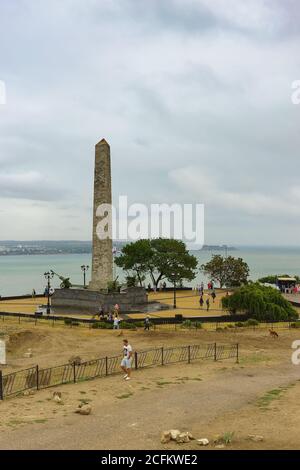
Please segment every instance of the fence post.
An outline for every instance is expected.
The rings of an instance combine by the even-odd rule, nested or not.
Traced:
[[[161,350],[162,362],[162,367],[164,364],[164,349],[162,346]]]
[[[239,363],[239,343],[237,343],[236,348],[236,363]]]
[[[76,364],[77,363],[73,362],[73,375],[74,383],[76,383]]]
[[[108,374],[108,358],[106,355],[105,359],[105,363],[106,377]]]
[[[190,348],[190,344],[188,347],[188,364],[190,364],[191,360],[191,356],[190,351],[191,353]]]
[[[39,367],[37,364],[36,369],[36,385],[38,391],[39,389]]]
[[[138,354],[136,350],[134,354],[135,358],[135,370],[139,369],[138,368]]]
[[[217,361],[217,344],[215,341],[214,346],[214,361]]]
[[[3,400],[4,396],[3,389],[3,379],[2,370],[0,370],[0,400]]]

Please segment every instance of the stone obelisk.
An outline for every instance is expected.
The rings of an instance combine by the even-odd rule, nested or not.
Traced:
[[[112,243],[111,231],[111,227],[107,227],[108,237],[104,239],[98,235],[97,230],[98,223],[105,218],[99,215],[99,206],[105,204],[112,204],[111,174],[110,146],[103,138],[95,147],[94,191],[93,222],[93,236],[92,259],[92,270],[91,281],[89,285],[89,289],[98,291],[107,288],[109,282],[113,281],[113,264]]]

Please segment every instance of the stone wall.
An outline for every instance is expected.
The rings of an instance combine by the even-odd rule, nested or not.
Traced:
[[[56,289],[52,297],[51,302],[53,308],[70,308],[84,310],[88,313],[97,311],[101,304],[105,306],[107,310],[112,307],[117,303],[120,305],[121,312],[130,312],[145,307],[148,300],[146,290],[143,288],[137,287],[135,288],[129,288],[125,291],[120,293],[105,293],[93,291],[85,289]]]

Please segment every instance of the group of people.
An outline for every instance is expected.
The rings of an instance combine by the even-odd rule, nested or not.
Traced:
[[[104,305],[100,305],[98,312],[94,315],[93,315],[92,319],[95,319],[97,316],[99,320],[104,321],[112,322],[113,324],[113,329],[120,329],[120,323],[122,320],[120,317],[120,305],[115,303],[114,307],[107,312],[107,310]],[[147,315],[144,320],[144,330],[149,332],[151,324],[150,321],[150,317]]]
[[[204,284],[202,281],[201,284],[196,286],[196,289],[200,297],[199,296],[199,300],[200,308],[202,309],[205,302],[207,311],[209,311],[210,307],[210,297],[212,298],[212,302],[214,303],[216,298],[216,293],[214,287],[214,285],[212,281],[211,281],[207,283],[208,291],[209,291],[208,296],[204,302]]]
[[[167,285],[165,281],[164,282],[160,282],[158,289],[157,288],[157,286],[155,285],[152,287],[150,283],[148,284],[147,288],[148,292],[154,291],[152,292],[157,292],[157,290],[159,290],[159,292],[165,291],[167,287]]]

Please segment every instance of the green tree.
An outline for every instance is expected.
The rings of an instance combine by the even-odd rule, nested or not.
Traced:
[[[232,287],[235,286],[239,286],[242,284],[247,283],[247,279],[249,275],[249,268],[247,263],[241,258],[235,258],[231,256],[225,257],[218,255],[214,255],[210,261],[205,264],[201,264],[201,269],[213,282],[218,282],[221,288],[224,286]]]
[[[131,270],[135,272],[142,286],[141,278],[147,273],[150,275],[153,285],[158,286],[160,282],[164,279],[174,282],[179,283],[185,280],[193,280],[196,275],[197,261],[196,257],[190,254],[187,249],[185,243],[179,240],[158,238],[151,240],[141,240],[129,244],[123,247],[121,254],[116,260],[117,265],[127,271]]]
[[[222,299],[222,304],[223,308],[227,309],[234,314],[238,312],[244,313],[249,316],[259,321],[290,321],[298,319],[298,314],[289,302],[283,297],[279,291],[271,287],[266,287],[258,283],[253,283],[239,288],[231,295],[227,296]]]
[[[136,276],[141,287],[145,278],[145,274],[149,269],[153,255],[153,251],[151,245],[150,240],[146,240],[142,239],[135,242],[130,243],[126,245],[122,248],[121,255],[115,259],[115,264],[123,269],[128,272],[133,271],[136,275]]]

